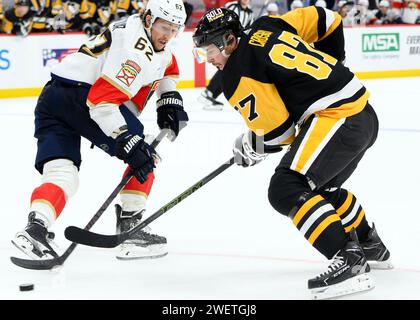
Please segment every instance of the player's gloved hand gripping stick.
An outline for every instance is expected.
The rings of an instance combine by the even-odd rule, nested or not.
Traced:
[[[52,259],[40,260],[22,259],[14,257],[11,257],[11,260],[14,264],[23,268],[38,270],[47,270],[51,269],[56,266],[62,265],[68,257],[73,251],[78,244],[74,241],[65,251],[61,256]],[[111,194],[84,228],[85,231],[89,230],[97,221],[115,198],[133,176],[133,171],[130,170],[127,174],[118,185]],[[160,142],[171,130],[163,129],[154,140],[151,145],[154,149]]]
[[[90,246],[106,248],[112,248],[117,246],[129,238],[139,230],[145,227],[159,217],[196,191],[214,178],[234,164],[234,159],[233,157],[228,161],[226,162],[176,197],[153,214],[129,231],[113,235],[107,235],[99,234],[88,231],[89,229],[83,229],[73,226],[67,227],[65,231],[65,237],[69,240],[82,244]]]
[[[203,186],[230,167],[235,163],[235,158],[233,157],[224,163],[205,177],[183,192],[142,222],[130,230],[119,234],[109,235],[99,234],[91,232],[87,229],[83,229],[73,226],[67,227],[65,231],[65,237],[69,240],[82,244],[90,246],[106,248],[112,248],[117,246],[129,238],[134,234],[149,224],[169,210]],[[282,146],[266,146],[265,152],[270,153],[275,153],[282,150]]]

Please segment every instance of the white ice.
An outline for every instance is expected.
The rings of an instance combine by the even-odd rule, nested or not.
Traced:
[[[280,156],[272,155],[264,162],[252,168],[232,167],[152,223],[153,231],[168,237],[169,255],[159,260],[118,261],[113,250],[78,246],[59,271],[35,271],[22,269],[10,263],[9,256],[22,256],[9,242],[15,233],[25,227],[32,189],[40,184],[40,177],[33,166],[37,143],[33,136],[33,111],[36,99],[0,100],[1,153],[0,288],[0,299],[270,299],[308,299],[307,280],[325,270],[328,264],[324,257],[311,247],[289,220],[275,211],[267,201],[267,188]],[[380,235],[390,250],[395,269],[390,271],[371,271],[377,287],[373,290],[347,299],[420,299],[420,211],[419,207],[420,119],[420,78],[406,78],[363,81],[372,94],[370,100],[380,118],[380,130],[377,142],[367,153],[354,174],[345,184],[358,198],[365,210],[369,222],[375,222]],[[163,160],[158,168],[154,187],[148,201],[148,214],[151,214],[231,157],[231,146],[235,137],[246,130],[239,115],[227,106],[221,112],[203,111],[197,100],[200,90],[183,90],[185,105],[189,112],[190,122],[174,144],[164,140],[158,148]],[[118,183],[125,167],[118,159],[111,158],[97,148],[90,150],[88,141],[84,141],[82,147],[83,160],[78,193],[69,202],[53,229],[57,235],[57,242],[63,250],[70,244],[64,237],[63,230],[68,225],[84,226]],[[115,219],[112,205],[92,229],[97,232],[113,234]],[[148,132],[157,134],[158,130],[155,120],[154,103],[150,102],[142,118]],[[18,286],[23,283],[34,283],[35,291],[20,292]]]

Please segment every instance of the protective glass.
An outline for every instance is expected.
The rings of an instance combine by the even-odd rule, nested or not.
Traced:
[[[198,63],[203,63],[208,61],[214,58],[219,55],[221,51],[216,45],[212,44],[210,44],[210,45],[202,47],[197,47],[193,48],[193,54],[195,58]]]
[[[177,25],[172,23],[161,20],[157,20],[153,25],[153,28],[160,33],[162,33],[172,37],[176,36],[178,33],[182,32],[184,26]]]

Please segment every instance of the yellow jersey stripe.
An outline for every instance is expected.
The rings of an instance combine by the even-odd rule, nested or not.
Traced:
[[[313,244],[324,230],[331,224],[337,221],[340,221],[340,219],[338,215],[336,214],[332,214],[322,221],[315,229],[312,233],[308,240],[310,244]]]
[[[346,229],[344,229],[346,233],[350,232],[353,228],[357,228],[360,224],[362,220],[365,215],[365,213],[363,209],[362,209],[358,217],[355,222],[351,225],[347,227],[344,228]]]
[[[347,198],[346,199],[342,205],[336,210],[338,215],[341,216],[348,210],[352,202],[353,198],[353,194],[352,194],[348,192]]]
[[[318,12],[314,6],[309,7],[296,9],[285,14],[280,17],[283,20],[296,29],[298,35],[303,38],[306,42],[311,43],[318,41],[318,32],[317,28],[318,18]]]
[[[304,204],[297,212],[292,220],[292,221],[296,227],[297,226],[305,214],[313,207],[318,203],[324,199],[323,197],[319,195],[316,195],[310,199],[304,203]]]
[[[312,121],[311,125],[302,142],[292,162],[291,169],[300,173],[305,174],[317,157],[334,134],[345,120],[346,119],[338,119],[316,116]]]
[[[356,114],[362,111],[366,105],[368,101],[370,94],[367,90],[360,98],[355,101],[344,104],[339,107],[333,108],[329,108],[316,112],[320,115],[337,119],[338,118],[345,118]]]
[[[340,24],[342,20],[341,16],[337,13],[339,12],[334,12],[334,20],[332,24],[329,27],[326,32],[318,41],[320,41],[324,39],[330,35]]]

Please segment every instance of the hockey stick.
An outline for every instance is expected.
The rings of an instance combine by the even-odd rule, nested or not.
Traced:
[[[234,162],[233,156],[229,161],[223,164],[172,200],[142,222],[130,230],[119,234],[111,235],[107,235],[99,234],[88,231],[88,229],[83,229],[73,226],[66,227],[65,234],[67,239],[78,243],[90,246],[106,248],[112,248],[117,246],[129,238],[139,230],[140,230],[149,224],[179,203],[217,176],[231,166]]]
[[[23,259],[14,257],[10,258],[13,263],[18,266],[24,268],[28,269],[41,270],[48,270],[53,268],[56,266],[62,265],[73,251],[78,244],[74,241],[65,251],[61,256],[52,259],[40,260]],[[133,172],[130,170],[127,174],[121,181],[102,205],[97,212],[91,219],[85,227],[84,230],[90,230],[93,225],[94,225],[111,203],[114,199],[124,187],[131,178],[133,176]],[[167,134],[170,131],[165,129],[160,131],[160,132],[150,145],[155,148]]]

